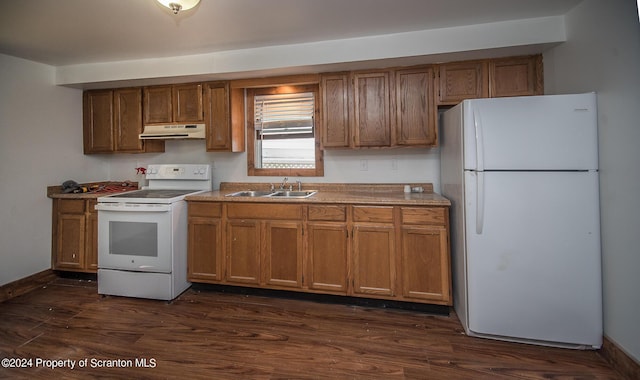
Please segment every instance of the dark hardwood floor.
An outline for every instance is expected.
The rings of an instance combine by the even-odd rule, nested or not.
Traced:
[[[190,289],[173,302],[98,296],[95,281],[60,278],[40,289],[0,303],[0,358],[6,359],[0,369],[0,378],[56,379],[63,378],[112,378],[147,379],[168,378],[193,379],[618,379],[622,378],[595,352],[558,349],[472,338],[465,335],[455,314],[439,316],[413,311],[355,306],[217,292],[207,289]],[[64,368],[48,369],[42,360],[75,360],[75,369]],[[21,364],[27,368],[4,368]],[[21,359],[7,362],[6,358]]]

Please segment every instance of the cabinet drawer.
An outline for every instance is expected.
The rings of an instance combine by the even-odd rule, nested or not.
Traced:
[[[346,206],[323,206],[311,205],[308,210],[309,212],[308,219],[311,221],[346,221]]]
[[[241,218],[252,219],[261,219],[276,220],[281,219],[294,220],[298,220],[302,219],[302,205],[276,204],[237,203],[232,204],[227,204],[227,215],[229,219],[237,219]]]
[[[58,212],[63,213],[76,213],[80,214],[85,212],[85,200],[70,200],[60,199],[58,202]]]
[[[401,208],[402,222],[403,224],[432,225],[446,225],[446,208],[429,208],[425,207],[419,208],[410,208],[404,207]]]
[[[393,222],[393,207],[382,207],[360,206],[353,206],[353,218],[355,222],[380,222],[389,223]]]
[[[188,213],[190,217],[221,217],[222,211],[222,206],[220,203],[204,202],[189,202],[189,206]]]

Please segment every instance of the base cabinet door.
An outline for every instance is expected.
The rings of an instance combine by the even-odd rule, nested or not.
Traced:
[[[58,218],[58,242],[56,264],[56,269],[82,269],[84,264],[85,228],[85,214],[61,214]]]
[[[447,228],[434,226],[435,227],[403,227],[401,235],[402,244],[401,251],[402,297],[407,299],[436,301],[444,303],[448,303],[450,299],[449,282],[449,263],[447,246],[448,242]]]
[[[96,201],[83,199],[53,199],[52,259],[53,269],[65,271],[70,271],[94,273],[97,271],[97,213],[94,208]]]
[[[265,276],[264,282],[268,285],[282,287],[301,288],[303,279],[302,266],[302,251],[303,247],[302,232],[302,221],[267,221],[265,224],[265,248],[264,256],[265,270],[263,271]]]
[[[241,285],[251,284],[256,285],[260,284],[260,222],[255,220],[229,220],[226,225],[227,235],[226,270],[225,280],[229,283],[237,283]]]
[[[308,228],[308,258],[309,262],[307,283],[309,288],[315,291],[327,292],[339,294],[347,294],[348,252],[348,231],[345,224],[331,223],[309,223]]]
[[[200,202],[189,202],[188,209],[188,277],[189,281],[219,282],[223,280],[222,269],[222,261],[223,255],[221,210],[222,206],[218,203]]]
[[[353,277],[353,294],[372,296],[395,296],[395,251],[394,242],[395,236],[393,226],[383,226],[361,225],[356,224],[354,227],[353,242],[353,266],[354,270]]]
[[[221,246],[222,229],[220,220],[203,218],[190,220],[189,225],[189,238],[188,245],[189,249],[188,276],[189,280],[197,279],[217,282],[222,280],[220,261],[221,256],[220,252]]]

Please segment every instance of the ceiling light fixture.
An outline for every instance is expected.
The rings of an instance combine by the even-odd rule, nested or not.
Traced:
[[[194,8],[201,0],[157,0],[159,3],[168,8],[175,14],[182,10],[188,10]]]

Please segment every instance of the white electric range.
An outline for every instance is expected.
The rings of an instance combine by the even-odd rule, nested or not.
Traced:
[[[98,198],[96,208],[98,214],[98,294],[166,300],[172,300],[188,288],[190,284],[187,280],[187,211],[186,196],[212,190],[212,179],[211,166],[204,164],[163,164],[147,166],[146,175],[148,186],[138,190]]]

